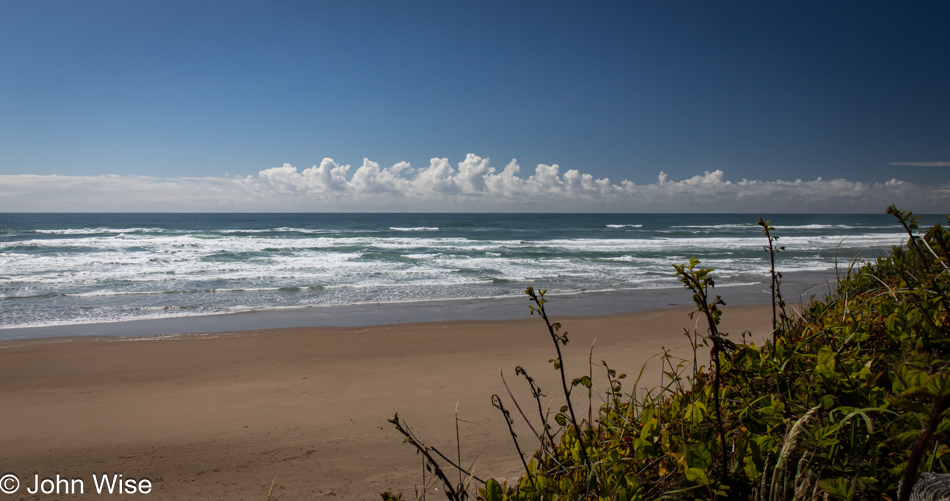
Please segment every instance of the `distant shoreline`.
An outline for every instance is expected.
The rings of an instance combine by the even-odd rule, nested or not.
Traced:
[[[468,320],[515,320],[529,317],[528,300],[525,295],[490,298],[471,298],[394,303],[360,304],[266,309],[246,312],[95,323],[0,329],[0,340],[72,337],[143,337],[307,327],[359,327],[422,322]],[[690,295],[680,287],[602,291],[548,296],[551,315],[582,316],[603,316],[691,305]],[[821,296],[828,292],[828,280],[833,280],[833,274],[786,273],[783,284],[783,291],[787,300],[796,305],[802,295],[805,300],[812,295]],[[715,290],[729,305],[755,305],[770,304],[769,283],[764,281],[757,284],[721,285]]]

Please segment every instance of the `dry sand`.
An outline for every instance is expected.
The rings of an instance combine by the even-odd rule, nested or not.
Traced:
[[[513,408],[498,373],[500,367],[521,405],[532,402],[527,384],[513,372],[521,364],[559,407],[559,379],[548,361],[555,351],[539,317],[510,321],[467,321],[388,325],[359,328],[303,328],[182,336],[161,339],[69,338],[0,342],[0,474],[14,473],[22,480],[19,492],[7,499],[104,499],[95,493],[92,475],[107,473],[153,481],[152,493],[106,499],[265,500],[273,479],[275,500],[326,499],[377,499],[380,491],[391,489],[413,498],[414,485],[421,485],[421,459],[386,420],[398,411],[419,437],[449,455],[455,456],[455,409],[458,404],[463,460],[480,477],[517,477],[522,469],[500,413],[490,405],[490,396],[497,392]],[[571,335],[565,354],[568,374],[576,377],[588,373],[587,356],[595,338],[594,363],[604,359],[617,370],[634,376],[648,359],[666,346],[683,358],[692,357],[682,328],[694,326],[685,307],[600,317],[558,318]],[[723,328],[735,337],[749,329],[759,340],[769,333],[771,309],[765,306],[725,307]],[[83,479],[85,495],[26,495],[34,476]],[[534,452],[536,443],[516,413],[516,431],[523,449]],[[659,367],[652,366],[640,386],[655,386],[659,381]],[[587,413],[587,395],[573,397],[579,412]],[[604,389],[603,368],[595,368],[595,386]]]

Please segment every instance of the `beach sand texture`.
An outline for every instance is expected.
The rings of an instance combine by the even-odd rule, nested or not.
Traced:
[[[120,473],[126,478],[149,478],[153,483],[152,494],[130,498],[192,500],[264,500],[275,477],[274,500],[377,499],[381,490],[403,491],[411,500],[415,485],[421,485],[422,460],[387,421],[397,411],[421,439],[451,457],[455,457],[455,407],[459,408],[463,462],[483,478],[518,477],[522,468],[501,415],[490,403],[491,394],[498,393],[514,414],[519,442],[528,454],[538,445],[511,404],[499,375],[499,367],[526,412],[533,404],[527,384],[514,374],[515,366],[522,365],[553,401],[554,410],[561,405],[558,374],[548,362],[555,352],[541,319],[527,316],[524,320],[439,322],[348,328],[302,328],[144,339],[114,338],[62,338],[0,342],[0,451],[3,473],[15,473],[21,480],[21,491],[8,499],[52,499],[57,497],[25,494],[33,476],[83,478],[86,492],[67,499],[103,499],[93,490],[92,475]],[[643,363],[665,346],[684,358],[692,358],[682,330],[695,324],[685,307],[597,317],[558,318],[571,337],[564,354],[569,378],[587,374],[589,349],[595,338],[594,363],[606,360],[612,368],[628,374],[626,392]],[[770,306],[724,307],[723,328],[735,338],[748,329],[758,341],[770,332]],[[659,383],[659,368],[654,363],[639,386],[648,388]],[[576,411],[587,415],[587,392],[575,392]],[[595,386],[606,389],[603,368],[594,368]]]

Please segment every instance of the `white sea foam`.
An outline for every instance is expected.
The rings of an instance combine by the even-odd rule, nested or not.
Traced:
[[[373,302],[392,302],[507,295],[533,284],[564,292],[678,286],[669,263],[687,261],[692,255],[716,270],[717,284],[747,283],[769,273],[762,232],[752,223],[665,225],[651,221],[649,226],[600,222],[561,227],[561,220],[527,219],[519,226],[494,218],[464,229],[420,216],[418,220],[404,217],[373,226],[365,218],[359,227],[308,227],[299,220],[269,228],[203,225],[192,229],[179,225],[166,228],[130,224],[123,228],[100,226],[36,230],[5,230],[0,235],[0,313],[6,326],[45,325],[209,314],[259,309]],[[786,272],[825,273],[833,269],[836,249],[840,256],[875,256],[907,238],[894,227],[850,224],[794,224],[776,229],[786,250],[780,255],[779,268]]]
[[[56,229],[37,229],[32,231],[40,234],[67,235],[110,234],[145,233],[163,233],[167,230],[160,228],[141,228],[137,227],[129,228],[115,228],[100,227],[96,228],[78,228]]]

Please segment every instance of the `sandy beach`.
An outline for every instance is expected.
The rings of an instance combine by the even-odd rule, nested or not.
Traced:
[[[522,468],[500,413],[489,404],[493,392],[511,403],[498,372],[501,367],[515,396],[524,404],[531,396],[526,383],[514,375],[515,366],[522,365],[559,407],[557,374],[547,362],[555,353],[542,321],[526,315],[526,319],[497,321],[445,321],[364,327],[297,328],[144,338],[60,338],[0,341],[0,455],[3,473],[15,473],[22,485],[10,499],[98,499],[93,476],[121,474],[123,479],[150,480],[152,493],[123,498],[194,500],[264,500],[273,481],[275,499],[378,499],[378,492],[389,489],[413,498],[414,486],[421,485],[421,459],[386,420],[398,412],[421,439],[454,457],[456,404],[460,418],[462,461],[480,477],[515,478]],[[683,358],[692,357],[682,330],[695,324],[684,307],[608,316],[558,318],[572,339],[565,352],[568,375],[587,375],[589,350],[595,339],[594,364],[606,359],[612,368],[632,375],[665,345]],[[748,330],[759,340],[769,333],[771,309],[767,306],[726,306],[722,327],[734,337]],[[36,477],[82,479],[85,493],[66,496],[30,494]],[[524,450],[533,451],[536,443],[519,417],[515,427]],[[639,385],[647,388],[659,383],[659,367],[653,365]],[[604,389],[604,368],[594,367],[595,386]],[[573,400],[587,414],[587,396],[577,392]]]

